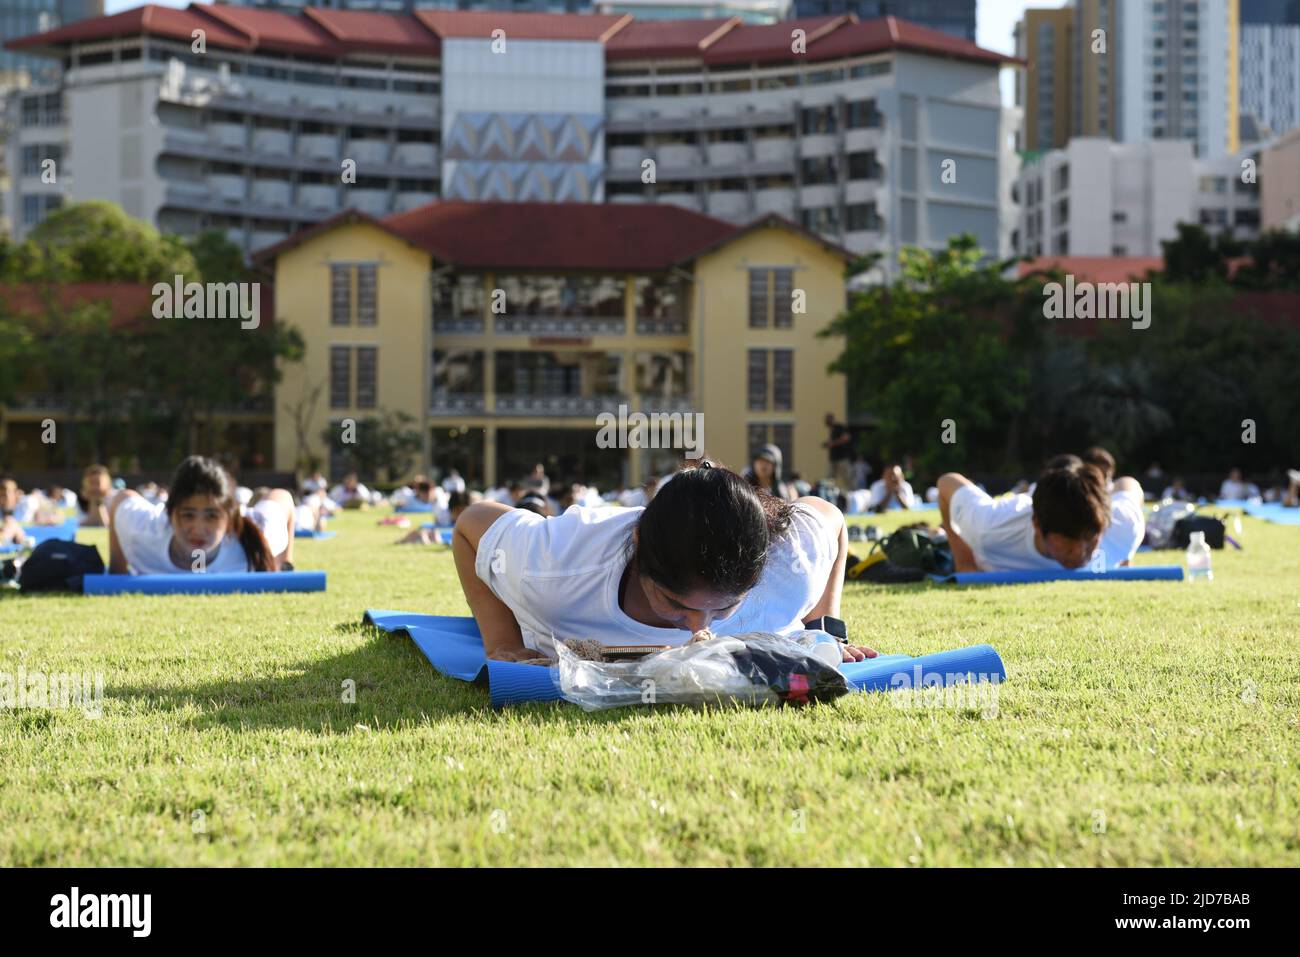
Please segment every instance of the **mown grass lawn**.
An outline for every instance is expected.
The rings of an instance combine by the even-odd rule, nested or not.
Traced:
[[[845,616],[854,637],[887,652],[920,653],[988,641],[1000,651],[1010,672],[995,709],[906,707],[903,694],[855,695],[823,708],[752,711],[627,710],[590,715],[571,705],[536,705],[493,712],[484,690],[436,675],[412,644],[359,626],[366,607],[466,614],[448,548],[392,545],[398,534],[370,513],[347,515],[333,541],[298,541],[297,567],[328,570],[329,592],[306,595],[88,598],[0,594],[0,672],[103,672],[104,716],[91,719],[78,710],[0,710],[0,865],[665,865],[1295,865],[1300,863],[1300,530],[1244,519],[1245,552],[1215,552],[1216,581],[1206,586],[1161,582],[1038,585],[990,588],[846,586]],[[1141,554],[1141,562],[1168,563],[1182,556]],[[356,682],[355,704],[342,700],[347,679]],[[104,532],[81,536],[107,550]]]

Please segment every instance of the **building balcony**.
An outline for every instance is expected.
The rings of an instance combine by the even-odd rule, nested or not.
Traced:
[[[290,182],[283,180],[254,180],[252,188],[253,202],[269,206],[290,206],[292,189]]]
[[[237,149],[245,149],[247,145],[247,132],[243,124],[221,123],[210,123],[207,128],[210,141],[219,146]],[[174,134],[178,131],[168,131]]]
[[[242,203],[246,200],[247,180],[242,176],[231,174],[210,174],[207,179],[212,195],[221,202],[230,203]]]
[[[253,131],[252,144],[253,152],[280,155],[288,155],[292,153],[292,137],[289,131],[278,129],[257,129]]]
[[[375,216],[384,216],[389,210],[388,191],[377,189],[359,189],[352,186],[347,186],[343,194],[344,206]]]
[[[298,153],[309,158],[335,161],[339,159],[340,154],[338,137],[330,134],[301,134],[298,140]]]
[[[736,219],[746,216],[750,213],[750,200],[747,192],[737,191],[721,191],[713,192],[708,195],[708,215],[726,219]]]
[[[707,145],[708,163],[712,166],[734,166],[744,163],[748,158],[748,144],[741,142],[714,142]]]
[[[387,141],[374,139],[348,140],[345,152],[345,157],[355,160],[358,164],[379,164],[388,162],[389,152],[389,145]]]
[[[497,394],[494,408],[498,415],[519,415],[572,416],[593,417],[603,412],[617,412],[618,406],[627,402],[626,397],[617,395],[590,396],[574,395],[523,395]]]
[[[481,314],[456,315],[435,315],[433,322],[433,327],[435,334],[480,334],[485,331],[485,322]]]
[[[677,396],[643,395],[640,398],[640,411],[650,414],[656,413],[669,414],[679,413],[688,414],[694,412],[693,399],[690,395]]]
[[[485,411],[485,398],[483,394],[461,394],[439,393],[435,392],[431,397],[429,411],[430,415],[458,415],[481,414]]]
[[[551,316],[499,315],[494,318],[494,329],[497,334],[517,334],[535,336],[572,336],[623,335],[627,326],[622,316]]]
[[[394,149],[393,161],[401,165],[432,168],[436,167],[438,162],[436,146],[432,143],[412,142],[398,143]]]
[[[766,214],[773,213],[788,218],[793,218],[794,212],[794,188],[778,188],[757,190],[754,195],[754,207],[757,214]]]
[[[697,194],[693,192],[660,192],[657,197],[657,202],[668,204],[696,212],[703,212],[703,204]]]
[[[251,236],[251,250],[256,251],[280,242],[289,236],[287,231],[271,230],[254,230]]]
[[[794,139],[785,137],[768,137],[754,140],[753,147],[755,160],[761,163],[783,163],[792,162],[794,157]]]
[[[339,207],[337,189],[334,185],[318,184],[303,184],[298,187],[297,196],[297,202],[300,207],[312,210],[334,210]]]
[[[432,192],[398,192],[396,196],[394,205],[395,211],[400,212],[416,208],[432,202],[436,199],[436,194]]]
[[[612,147],[608,152],[608,160],[610,168],[639,169],[643,160],[648,156],[648,150],[642,147],[634,146]]]
[[[637,315],[635,322],[636,334],[641,335],[685,335],[689,328],[689,322],[686,316],[649,316]]]
[[[700,149],[696,146],[687,144],[674,144],[660,147],[656,150],[657,164],[666,168],[698,168],[703,161]]]

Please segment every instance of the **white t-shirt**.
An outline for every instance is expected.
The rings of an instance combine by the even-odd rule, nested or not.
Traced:
[[[1219,499],[1230,500],[1244,500],[1260,495],[1257,485],[1250,483],[1228,479],[1222,483],[1219,495]]]
[[[1026,494],[1006,494],[995,499],[973,486],[962,486],[950,499],[949,514],[956,531],[971,548],[981,569],[987,571],[1059,570],[1064,566],[1042,554],[1035,548],[1032,516],[1033,496]],[[1120,491],[1112,494],[1111,522],[1101,539],[1097,550],[1103,555],[1099,562],[1096,551],[1087,567],[1114,568],[1131,559],[1144,537],[1145,519],[1141,494],[1135,491]]]
[[[681,645],[692,636],[684,629],[651,627],[632,619],[618,605],[618,590],[629,556],[628,545],[631,532],[644,508],[594,509],[574,505],[561,515],[547,519],[520,508],[501,515],[482,537],[477,552],[476,573],[513,612],[527,646],[554,656],[552,639],[594,638],[608,645]],[[796,504],[789,530],[771,544],[761,579],[731,616],[709,626],[716,635],[761,631],[781,632],[796,629],[822,596],[837,555],[842,517],[829,518],[808,505]]]
[[[888,506],[889,510],[905,508],[909,509],[915,506],[915,497],[914,492],[910,484],[904,480],[901,484],[896,497]],[[886,483],[884,479],[878,479],[871,486],[867,510],[875,508],[885,501],[888,494]]]
[[[132,574],[171,574],[189,571],[172,563],[169,550],[173,533],[170,520],[162,503],[152,504],[139,496],[130,496],[121,502],[113,516],[112,524]],[[243,509],[243,514],[260,528],[273,554],[283,553],[288,545],[288,515],[280,502],[265,498],[251,509]],[[245,572],[249,570],[246,553],[236,538],[227,533],[214,558],[210,556],[206,568],[207,573]]]
[[[329,497],[339,505],[344,505],[355,498],[367,502],[371,502],[371,493],[367,487],[359,483],[354,491],[350,492],[340,483],[330,490]]]

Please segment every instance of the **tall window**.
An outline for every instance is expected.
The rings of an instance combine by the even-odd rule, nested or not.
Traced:
[[[330,407],[336,409],[350,407],[351,391],[351,365],[352,349],[347,346],[332,346],[330,350]]]
[[[357,364],[356,407],[360,408],[371,409],[376,407],[377,391],[377,347],[358,347],[356,351]]]
[[[748,270],[749,328],[790,328],[792,323],[793,269],[789,267],[772,268],[752,268]]]
[[[377,324],[377,268],[375,263],[333,263],[330,268],[330,321],[332,325],[344,326],[353,324],[373,326]]]
[[[768,409],[768,350],[750,349],[748,353],[748,409],[755,411],[760,411]]]
[[[788,411],[792,409],[793,401],[793,352],[789,349],[778,349],[773,351],[773,408],[778,411]]]

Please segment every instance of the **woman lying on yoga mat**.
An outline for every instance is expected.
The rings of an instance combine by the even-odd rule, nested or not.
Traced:
[[[294,507],[289,491],[271,488],[257,504],[245,511],[236,502],[234,480],[216,461],[193,455],[182,462],[171,480],[166,503],[152,504],[132,490],[119,490],[108,501],[110,574],[159,574],[185,571],[222,573],[292,570]]]
[[[454,528],[453,554],[464,593],[480,629],[489,658],[528,662],[555,656],[554,640],[594,639],[607,646],[680,646],[704,628],[720,635],[794,630],[823,616],[838,616],[847,550],[844,516],[831,503],[808,496],[789,503],[758,492],[736,473],[704,462],[680,472],[644,508],[570,508],[561,516],[547,518],[494,502],[479,502],[466,509]],[[844,661],[875,657],[870,649],[845,645]]]

